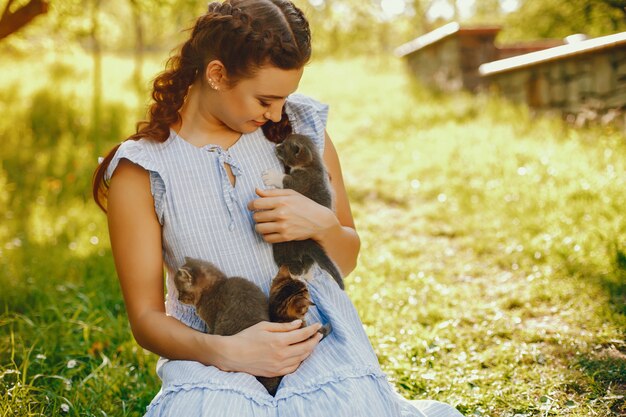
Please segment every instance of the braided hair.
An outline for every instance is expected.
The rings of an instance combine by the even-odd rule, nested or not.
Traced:
[[[207,64],[213,60],[220,60],[226,69],[231,86],[243,79],[251,77],[262,66],[269,65],[288,70],[301,68],[309,61],[311,54],[311,36],[308,22],[300,9],[288,0],[227,0],[209,3],[207,12],[196,20],[189,38],[180,48],[178,53],[168,59],[165,70],[153,80],[152,102],[148,112],[148,119],[137,124],[137,131],[125,140],[138,140],[142,138],[162,142],[166,141],[170,134],[169,127],[180,121],[180,111],[190,86],[203,74]],[[97,205],[106,213],[106,201],[109,185],[105,178],[106,171],[118,148],[118,143],[107,155],[95,170],[93,178],[93,197]],[[263,125],[264,135],[272,142],[279,143],[293,130],[284,108],[280,122],[269,121]]]

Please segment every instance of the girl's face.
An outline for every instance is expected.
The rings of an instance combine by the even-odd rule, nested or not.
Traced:
[[[271,66],[260,68],[253,77],[240,80],[236,85],[230,88],[224,88],[219,91],[219,105],[214,108],[214,115],[222,122],[232,130],[243,133],[249,133],[256,130],[269,120],[276,122],[281,121],[282,109],[288,95],[296,91],[303,73],[303,68],[292,70],[285,70]]]

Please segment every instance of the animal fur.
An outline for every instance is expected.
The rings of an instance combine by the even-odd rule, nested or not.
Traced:
[[[331,209],[333,204],[332,189],[328,180],[328,174],[319,151],[309,137],[297,134],[290,134],[284,141],[276,146],[277,157],[282,161],[288,173],[286,174],[275,171],[264,172],[263,178],[265,185],[292,189],[311,199],[319,204]],[[273,254],[275,262],[279,267],[286,266],[291,274],[295,276],[301,276],[307,273],[315,262],[332,276],[339,286],[344,290],[344,285],[342,275],[336,266],[320,245],[312,239],[283,242],[273,244]]]
[[[207,261],[186,257],[185,263],[177,272],[173,280],[179,293],[178,299],[183,303],[195,306],[197,315],[207,324],[208,333],[226,336],[233,335],[262,321],[290,322],[302,318],[304,326],[304,317],[312,303],[308,291],[302,282],[284,276],[284,270],[273,280],[270,292],[272,301],[271,307],[267,297],[257,285],[242,277],[228,277],[213,264]],[[274,395],[283,377],[264,377],[256,376],[257,380],[264,386],[271,395]],[[329,324],[319,330],[325,336],[330,331]],[[296,283],[295,287],[290,286],[292,280]],[[278,319],[272,321],[271,316]]]

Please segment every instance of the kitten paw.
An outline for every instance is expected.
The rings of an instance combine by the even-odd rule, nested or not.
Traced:
[[[321,327],[318,331],[318,332],[322,334],[322,340],[332,332],[332,327],[330,323],[327,323]]]
[[[283,188],[283,181],[285,174],[275,169],[271,169],[264,172],[262,176],[263,181],[266,186],[273,186],[277,188]]]

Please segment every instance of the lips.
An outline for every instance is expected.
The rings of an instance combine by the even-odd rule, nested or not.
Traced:
[[[255,125],[259,126],[259,127],[265,124],[267,122],[262,122],[252,121]]]

